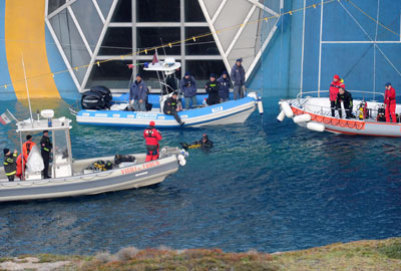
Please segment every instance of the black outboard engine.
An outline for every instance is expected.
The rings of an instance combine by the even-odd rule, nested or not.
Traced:
[[[95,86],[93,87],[89,90],[97,92],[103,95],[103,99],[107,108],[110,108],[112,100],[112,95],[110,89],[104,86]]]
[[[87,109],[98,110],[105,109],[106,107],[105,102],[101,93],[94,91],[87,91],[82,94],[81,103],[82,109]]]
[[[88,91],[87,91],[82,94],[81,103],[82,109],[88,109],[97,110],[110,109],[112,98],[111,92],[107,87],[101,86],[90,87],[92,88]]]

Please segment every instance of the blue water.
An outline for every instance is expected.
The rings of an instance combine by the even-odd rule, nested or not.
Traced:
[[[206,132],[215,143],[215,147],[209,154],[198,150],[191,150],[187,165],[160,185],[148,188],[77,198],[0,204],[0,256],[33,253],[90,254],[105,250],[114,252],[127,245],[142,248],[164,245],[177,249],[218,247],[226,251],[247,251],[251,249],[268,252],[291,250],[361,239],[374,239],[401,236],[401,156],[400,139],[353,137],[314,133],[298,127],[288,120],[283,123],[276,123],[277,107],[277,97],[264,98],[265,114],[262,118],[255,112],[245,124],[213,128],[163,131],[163,145],[177,145],[182,141],[191,142]],[[72,134],[74,157],[79,158],[142,151],[144,147],[141,130],[92,127],[81,126],[74,123]],[[13,147],[16,143],[11,125],[0,129],[0,147]],[[26,108],[18,103],[1,103],[1,113],[7,106],[20,117],[26,116]],[[42,101],[41,106],[59,106],[57,114],[68,114],[65,105]]]

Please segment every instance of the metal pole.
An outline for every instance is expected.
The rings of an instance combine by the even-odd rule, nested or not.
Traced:
[[[33,121],[32,110],[30,100],[28,85],[26,74],[24,61],[23,57],[23,53],[22,55],[22,63],[24,75],[25,82],[27,94],[28,102],[29,106],[30,116],[32,126],[33,128]]]
[[[22,175],[20,180],[24,180],[25,178],[24,160],[23,149],[22,136],[22,132],[19,132],[20,136],[20,140],[21,152],[21,163]]]

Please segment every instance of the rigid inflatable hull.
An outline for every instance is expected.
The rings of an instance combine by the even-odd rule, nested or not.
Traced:
[[[238,123],[244,123],[256,108],[257,101],[249,96],[241,99],[218,104],[201,108],[182,111],[178,113],[186,127],[198,127],[212,125],[222,125]],[[120,111],[102,110],[80,110],[76,117],[78,123],[89,125],[116,126],[139,127],[147,127],[150,121],[153,120],[158,128],[177,128],[181,127],[174,118],[173,116],[163,114],[157,111],[143,112]]]
[[[310,102],[303,103],[302,100],[286,100],[290,105],[295,117],[303,114],[307,114],[311,115],[311,121],[323,124],[326,131],[339,134],[371,136],[392,137],[401,137],[401,123],[395,123],[379,122],[372,119],[361,120],[357,119],[342,119],[331,117],[328,111],[324,112],[326,110],[321,110],[322,112],[317,112],[316,107],[321,106],[327,109],[328,98],[312,98]],[[368,108],[371,106],[378,106],[380,103],[372,102],[368,102]],[[356,107],[362,101],[354,100],[354,112]],[[306,122],[296,124],[302,127],[306,127]],[[397,105],[397,114],[401,109],[401,105]],[[303,106],[298,105],[303,104]]]

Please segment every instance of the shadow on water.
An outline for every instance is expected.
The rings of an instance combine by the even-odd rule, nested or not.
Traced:
[[[325,133],[314,133],[299,127],[288,119],[281,123],[276,122],[278,97],[270,97],[264,100],[265,114],[261,117],[255,112],[245,124],[197,129],[163,130],[163,145],[178,146],[180,142],[193,142],[206,132],[216,145],[209,153],[191,149],[187,165],[160,185],[141,189],[84,197],[0,204],[0,241],[3,245],[0,251],[0,256],[45,252],[68,254],[93,253],[103,250],[116,251],[124,246],[155,247],[166,245],[174,248],[219,247],[227,251],[245,251],[252,249],[269,252],[304,248],[332,243],[361,239],[370,239],[400,236],[401,232],[401,152],[398,139],[342,136]],[[83,126],[74,122],[71,133],[74,157],[79,158],[145,151],[142,130]],[[0,147],[15,145],[13,127],[7,126],[0,130]],[[27,110],[19,103],[0,105],[2,111],[7,107],[20,118],[27,117]],[[56,110],[56,116],[66,115],[71,117],[66,106],[61,104]],[[33,137],[38,142],[40,134]],[[48,107],[46,101],[41,102]]]

